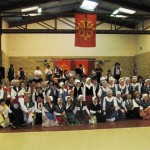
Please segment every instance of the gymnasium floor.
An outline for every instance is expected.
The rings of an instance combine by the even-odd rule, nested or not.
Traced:
[[[21,128],[17,130],[13,130],[9,128],[5,129],[0,129],[0,144],[1,142],[0,150],[4,149],[5,150],[27,150],[31,149],[36,150],[99,150],[97,149],[104,150],[150,150],[150,121],[134,120],[129,120],[127,121],[122,121],[118,122],[106,123],[96,125],[84,126],[79,126],[73,127],[75,126],[65,127],[43,128],[40,126],[29,127],[25,128]]]

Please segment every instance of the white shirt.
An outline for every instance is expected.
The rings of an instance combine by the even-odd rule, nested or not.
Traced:
[[[119,66],[119,70],[116,66],[116,75],[120,75],[120,74],[122,70],[121,66],[120,68]],[[114,74],[115,68],[114,66],[113,70],[113,74]]]
[[[124,107],[123,102],[123,100],[121,96],[119,100],[116,96],[115,98],[117,103],[122,103],[122,107]],[[118,109],[122,109],[118,106],[117,104],[118,108]]]
[[[18,92],[16,92],[12,87],[11,92],[11,97],[13,98],[17,96],[15,95],[22,96],[24,95],[24,90],[22,89]],[[18,88],[15,89],[19,90],[19,86]]]
[[[24,98],[18,98],[18,100],[21,106],[22,111],[26,113],[28,113],[28,110],[24,103]]]
[[[139,107],[137,103],[133,100],[130,101],[133,101],[133,106],[134,108]],[[127,103],[125,102],[130,100],[126,100],[123,102],[123,105],[127,112],[127,109],[125,105]]]
[[[47,68],[45,70],[45,74],[47,75],[51,75],[52,74],[52,70]]]
[[[11,113],[12,112],[7,105],[6,108],[4,109],[4,106],[2,106],[0,105],[0,111],[2,111],[2,113],[6,119],[7,118],[9,113]],[[4,109],[4,110],[3,109]],[[2,110],[3,110],[3,111]]]
[[[83,106],[82,110],[85,110],[86,111],[88,115],[90,115],[90,111],[88,110],[87,106]],[[74,111],[73,111],[75,115],[77,112],[78,111],[80,111],[80,107],[75,107]]]
[[[42,75],[42,74],[41,70],[36,70],[34,71],[35,79],[39,79]]]
[[[2,87],[0,90],[0,99],[3,99],[4,97],[4,91]]]
[[[135,87],[138,86],[138,92],[141,93],[141,87],[139,83],[133,84],[132,82],[131,85],[133,88],[137,88]]]
[[[106,93],[111,89],[107,86],[105,89],[102,85],[99,89],[98,94],[97,94],[99,98],[100,98],[102,94],[102,90],[106,92]]]
[[[110,97],[106,96],[105,98],[104,96],[103,105],[103,109],[105,112],[106,108],[106,101],[111,102],[112,102],[112,100],[115,108],[116,110],[118,107],[115,97],[111,96],[113,97]],[[113,100],[114,100],[115,101],[113,101]]]

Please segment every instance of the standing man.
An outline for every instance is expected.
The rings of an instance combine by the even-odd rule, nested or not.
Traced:
[[[52,68],[51,70],[50,65],[48,65],[45,71],[46,79],[46,81],[50,81],[52,77],[53,73]]]
[[[15,73],[13,64],[11,64],[8,71],[8,77],[9,81],[12,81],[15,77]]]
[[[75,72],[77,75],[78,76],[81,78],[82,76],[86,74],[85,68],[81,65],[83,64],[79,64],[79,67],[75,69]]]
[[[100,64],[97,64],[97,68],[96,66],[95,70],[97,78],[97,82],[100,83],[100,79],[102,76],[103,69],[101,68]]]
[[[114,67],[113,68],[113,76],[117,81],[118,83],[118,79],[119,80],[121,75],[122,69],[120,66],[120,63],[116,62]]]

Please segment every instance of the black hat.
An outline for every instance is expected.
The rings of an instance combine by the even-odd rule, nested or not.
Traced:
[[[58,89],[58,84],[56,82],[55,84],[54,82],[53,87],[55,85]]]
[[[95,76],[93,76],[91,80],[97,80],[97,77]]]
[[[40,97],[42,99],[44,99],[43,95],[41,94],[40,93],[37,97],[37,98]]]
[[[117,61],[115,64],[116,67],[116,65],[120,65],[119,61],[118,63]]]
[[[3,101],[4,102],[6,101],[4,99],[0,99],[0,105]]]
[[[87,76],[86,75],[82,75],[82,78],[85,78],[83,77],[87,78]]]

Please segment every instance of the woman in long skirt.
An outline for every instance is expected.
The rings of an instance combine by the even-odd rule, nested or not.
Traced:
[[[123,100],[121,96],[121,92],[119,91],[116,92],[116,98],[115,96],[118,107],[118,120],[125,120],[126,119],[125,108],[123,102]]]
[[[143,96],[142,94],[143,100],[141,100],[140,105],[142,108],[141,112],[140,110],[140,115],[143,119],[144,120],[150,120],[150,100],[147,94],[143,94]]]
[[[103,105],[103,109],[104,113],[106,116],[106,120],[109,121],[114,121],[118,119],[117,103],[115,99],[112,95],[113,95],[112,90],[110,90],[107,92],[107,96],[105,97],[104,98]]]
[[[103,114],[102,107],[98,102],[98,98],[95,96],[92,97],[92,102],[89,107],[90,113],[94,116],[96,116],[97,123],[106,122],[106,119],[104,115]]]
[[[4,128],[10,125],[9,114],[10,112],[11,114],[11,111],[7,105],[5,104],[5,100],[3,99],[1,100],[0,101],[0,126],[2,126]]]
[[[78,98],[78,102],[75,107],[74,114],[75,112],[75,115],[80,123],[81,124],[88,124],[89,122],[89,120],[91,117],[90,113],[86,105],[86,101],[84,99],[83,95],[79,95]]]
[[[54,113],[56,117],[57,121],[60,127],[61,126],[67,126],[68,124],[66,116],[65,107],[63,103],[63,99],[62,98],[58,98],[57,103],[56,107],[55,105],[55,109]]]
[[[65,107],[66,111],[66,114],[68,123],[71,124],[79,124],[79,122],[75,116],[73,110],[74,112],[75,107],[73,103],[73,101],[71,97],[70,96],[66,96],[65,101],[66,99],[66,107],[65,105],[66,109]]]
[[[47,127],[58,126],[58,124],[56,120],[56,118],[54,114],[54,106],[52,102],[53,102],[53,97],[51,96],[47,96],[46,101],[47,101],[44,105],[42,109],[42,115],[43,121],[42,125],[43,127]]]

